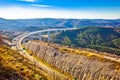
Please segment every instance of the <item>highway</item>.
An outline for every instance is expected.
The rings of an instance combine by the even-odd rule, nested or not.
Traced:
[[[36,66],[44,70],[52,72],[50,73],[52,74],[53,73],[58,75],[64,78],[61,80],[71,80],[72,78],[73,77],[64,74],[46,65],[42,62],[37,61],[33,56],[29,55],[29,53],[28,53],[24,50],[22,48],[22,43],[23,39],[29,36],[34,34],[46,32],[51,31],[61,31],[70,30],[74,30],[78,28],[66,28],[64,29],[51,29],[38,31],[32,32],[24,33],[21,35],[17,37],[12,40],[12,45],[15,45],[12,47],[17,47],[13,49],[15,49],[18,50],[21,55],[22,55],[30,61],[37,64],[36,65]],[[115,61],[120,63],[120,59],[107,56],[103,56],[103,58],[104,58]]]
[[[42,62],[38,61],[32,56],[24,50],[23,51],[22,44],[23,39],[33,34],[42,33],[42,32],[46,32],[51,31],[49,32],[54,31],[61,31],[70,30],[74,30],[78,28],[66,28],[64,29],[51,29],[38,31],[26,33],[21,34],[23,35],[18,36],[12,40],[12,47],[13,45],[12,49],[14,49],[18,50],[18,52],[30,61],[36,64],[36,67],[38,67],[46,71],[49,71],[51,75],[52,73],[53,75],[53,73],[58,75],[62,77],[62,80],[72,80],[72,76],[64,74],[46,65]]]

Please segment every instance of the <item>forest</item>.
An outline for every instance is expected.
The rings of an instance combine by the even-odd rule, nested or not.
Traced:
[[[115,28],[103,27],[84,27],[86,28],[81,28],[78,30],[64,31],[56,36],[54,39],[54,42],[59,44],[66,45],[70,47],[73,47],[78,48],[76,47],[80,48],[78,47],[85,48],[89,48],[104,52],[107,52],[113,54],[120,55],[119,52],[120,54],[120,31],[119,33],[120,29],[119,28]]]

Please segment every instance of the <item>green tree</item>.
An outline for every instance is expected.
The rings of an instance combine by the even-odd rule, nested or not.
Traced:
[[[71,41],[66,35],[63,39],[63,40],[62,44],[65,45],[69,45],[70,47],[71,43]]]

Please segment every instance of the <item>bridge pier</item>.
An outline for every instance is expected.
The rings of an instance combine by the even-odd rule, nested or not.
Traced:
[[[30,35],[30,40],[34,40],[32,35],[31,37]]]
[[[39,33],[38,36],[38,37],[41,42],[42,38],[41,33]]]
[[[60,33],[64,31],[62,30],[59,31]]]
[[[59,31],[57,30],[56,29],[55,34],[58,34]]]
[[[48,31],[47,34],[48,34],[48,38],[47,42],[50,42],[51,38],[50,35],[50,31]]]
[[[67,30],[62,30],[65,31]]]
[[[25,37],[22,42],[23,43],[27,43],[25,42],[27,41]]]

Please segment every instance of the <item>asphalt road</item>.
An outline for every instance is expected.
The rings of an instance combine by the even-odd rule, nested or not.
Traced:
[[[22,45],[21,44],[23,39],[33,34],[35,34],[49,31],[57,31],[72,30],[77,28],[67,28],[65,29],[53,29],[45,30],[37,31],[33,32],[25,33],[13,39],[12,42],[13,47],[11,48],[18,50],[21,55],[22,55],[30,61],[36,64],[36,67],[42,68],[44,70],[48,71],[52,74],[56,74],[62,77],[62,80],[70,80],[73,78],[71,76],[67,75],[64,74],[46,65],[42,62],[36,60],[33,56],[29,55],[29,53],[28,53],[24,50],[22,49]],[[120,59],[116,58],[114,58],[107,56],[103,56],[104,58],[118,62],[120,62]]]
[[[61,76],[61,80],[72,80],[72,76],[61,73],[61,72],[54,69],[46,65],[42,62],[38,61],[32,56],[24,50],[22,48],[22,44],[21,44],[23,39],[28,36],[33,35],[31,34],[36,34],[41,32],[54,31],[59,30],[57,31],[66,30],[72,30],[72,28],[65,28],[67,29],[52,29],[39,31],[27,33],[25,33],[17,37],[12,40],[12,47],[13,45],[12,49],[18,50],[18,52],[30,61],[34,63],[36,67],[38,67],[44,70],[49,72],[49,74],[51,74],[53,78],[54,78],[54,75],[58,75]],[[77,29],[75,28],[73,28],[73,29]],[[53,80],[57,80],[55,79],[53,79]]]

